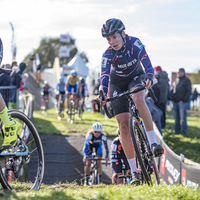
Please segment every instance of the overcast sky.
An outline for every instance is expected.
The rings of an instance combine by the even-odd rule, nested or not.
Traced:
[[[168,72],[171,79],[171,71],[176,72],[181,67],[185,68],[186,72],[195,73],[200,69],[200,0],[0,0],[1,13],[0,26],[0,33],[4,46],[4,58],[2,63],[11,63],[11,49],[12,31],[9,22],[13,24],[15,32],[15,40],[17,47],[17,61],[21,62],[26,55],[39,46],[41,38],[46,37],[58,37],[62,34],[68,33],[75,39],[79,52],[85,52],[88,57],[90,62],[87,66],[92,67],[100,66],[101,58],[102,54],[108,46],[106,39],[101,37],[101,28],[103,23],[110,18],[120,18],[124,23],[126,27],[126,33],[132,36],[138,37],[146,47],[147,52],[151,60],[153,66],[159,65]]]

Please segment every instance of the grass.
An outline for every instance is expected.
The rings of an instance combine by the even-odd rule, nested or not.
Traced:
[[[134,199],[141,200],[147,200],[145,199],[154,200],[172,200],[170,199],[177,200],[181,199],[189,200],[193,200],[200,199],[200,188],[196,188],[186,187],[182,185],[175,185],[167,186],[163,184],[159,187],[155,186],[150,187],[146,185],[140,186],[135,187],[130,185],[107,185],[101,184],[103,185],[84,187],[86,186],[80,186],[76,184],[64,184],[56,184],[48,186],[43,184],[39,191],[14,191],[11,193],[0,193],[1,200],[8,199],[19,199],[23,200],[46,199],[50,200],[53,199],[60,200],[58,199],[79,200],[83,200],[87,199],[94,200],[122,200],[120,199],[126,200],[130,200]]]
[[[82,185],[77,185],[76,183],[66,184],[42,185],[40,191],[26,191],[25,186],[21,185],[16,185],[16,190],[11,192],[7,192],[0,190],[0,196],[1,200],[10,199],[32,200],[39,199],[47,199],[49,200],[54,199],[83,200],[87,199],[94,200],[122,200],[133,200],[131,199],[144,200],[148,199],[157,200],[178,200],[182,199],[195,200],[200,199],[200,187],[193,188],[191,187],[180,185],[165,185],[161,180],[161,184],[159,187],[155,186],[149,186],[145,185],[136,187],[128,185],[106,185],[102,184],[97,186],[92,186],[86,187]],[[82,121],[76,120],[74,124],[69,124],[66,119],[58,121],[55,109],[48,110],[48,116],[42,115],[41,111],[34,111],[34,123],[39,133],[45,134],[82,135],[84,136],[94,122],[98,121],[102,123],[104,131],[108,136],[112,136],[116,135],[117,123],[115,119],[107,119],[99,113],[84,112],[83,119]],[[198,132],[200,124],[199,121],[200,112],[188,112],[188,123],[189,127],[187,136],[185,138],[181,135],[174,135],[174,121],[171,112],[167,112],[167,122],[166,127],[163,131],[164,137],[166,142],[170,147],[174,151],[178,154],[181,152],[191,156],[194,160],[199,158],[194,158],[200,151],[198,146],[200,141]],[[197,147],[193,148],[195,144]]]
[[[87,131],[90,130],[93,123],[98,121],[103,124],[103,129],[104,133],[108,136],[116,136],[117,123],[115,118],[109,119],[106,118],[99,113],[84,112],[82,121],[76,119],[74,124],[69,124],[66,117],[62,120],[58,122],[56,111],[55,109],[49,109],[47,115],[43,115],[41,111],[34,111],[34,123],[39,133],[46,134],[51,134],[74,135],[86,135]],[[188,132],[187,136],[178,135],[174,135],[174,121],[172,113],[168,111],[166,117],[166,126],[163,130],[164,139],[166,143],[176,154],[180,155],[180,153],[184,154],[186,158],[187,158],[195,162],[200,163],[200,131],[199,133],[200,127],[200,111],[188,111]]]

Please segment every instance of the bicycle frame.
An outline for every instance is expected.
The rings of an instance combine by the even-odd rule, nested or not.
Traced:
[[[131,94],[136,93],[140,91],[146,89],[144,88],[146,87],[142,86],[135,89],[136,90],[129,91],[129,90],[119,94],[114,97],[109,98],[108,97],[107,102],[126,96],[128,100],[129,104],[130,113],[131,115],[129,121],[131,135],[136,154],[136,158],[138,158],[142,173],[144,175],[144,179],[147,184],[152,185],[151,177],[150,176],[153,172],[154,171],[156,179],[158,186],[160,182],[157,170],[153,156],[148,139],[146,133],[142,118],[139,116],[139,112],[133,99]],[[149,91],[154,101],[158,101],[157,100],[152,89],[150,87]],[[105,104],[104,109],[108,117],[110,118],[112,117]],[[100,96],[103,100],[103,93],[104,92],[100,91]],[[138,141],[141,148],[142,146],[142,149],[138,149]],[[136,138],[136,132],[134,131],[137,131],[137,137],[139,137],[140,138]]]

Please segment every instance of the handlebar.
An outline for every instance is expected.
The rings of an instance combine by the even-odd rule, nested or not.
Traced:
[[[0,74],[6,73],[10,74],[8,73],[11,73],[12,69],[10,69],[0,68]]]
[[[137,87],[136,89],[129,91],[131,90],[128,90],[113,97],[111,97],[107,99],[106,98],[106,102],[109,102],[115,100],[119,98],[121,98],[125,96],[129,96],[128,95],[136,93],[145,89],[145,86],[139,86],[141,87]],[[150,95],[154,101],[155,102],[157,102],[158,101],[156,97],[152,88],[150,87],[148,90]],[[105,104],[104,108],[105,112],[108,117],[108,118],[112,118],[113,117],[109,111],[108,110],[107,106]],[[104,99],[104,95],[102,90],[100,90],[100,93],[99,98],[103,101]],[[146,81],[144,76],[142,76],[142,82],[144,82],[145,84]],[[101,101],[100,103],[100,107],[102,107],[101,105]]]

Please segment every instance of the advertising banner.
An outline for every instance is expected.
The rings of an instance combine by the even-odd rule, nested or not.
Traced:
[[[61,34],[60,37],[60,42],[65,43],[69,43],[70,41],[70,36],[67,34]]]
[[[61,46],[59,50],[59,57],[69,57],[70,55],[70,49],[65,46]]]

